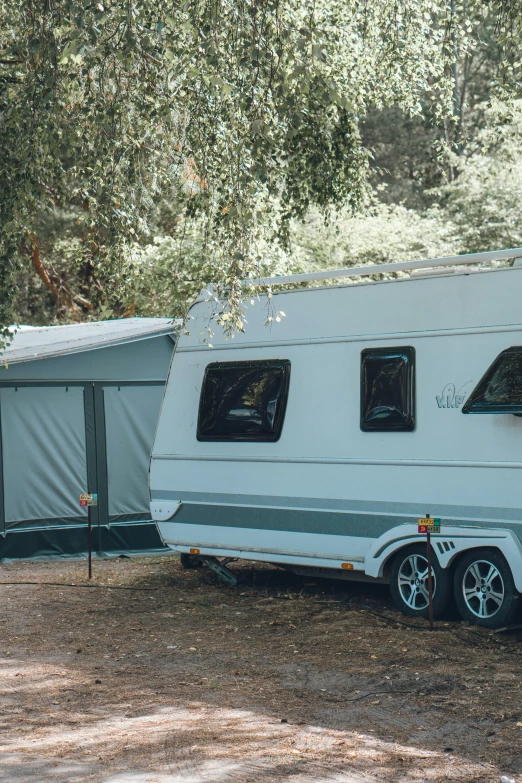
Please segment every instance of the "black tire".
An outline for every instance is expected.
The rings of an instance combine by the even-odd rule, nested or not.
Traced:
[[[517,611],[519,594],[516,590],[511,570],[507,561],[501,552],[491,547],[469,551],[459,562],[455,570],[454,583],[455,602],[462,618],[470,623],[493,629],[508,626]]]
[[[415,544],[400,550],[395,556],[392,563],[390,585],[391,595],[397,607],[407,616],[429,618],[427,566],[427,544]],[[431,557],[433,580],[433,615],[436,620],[443,614],[451,592],[451,578],[448,572],[442,569],[432,547]]]
[[[191,555],[187,553],[181,553],[180,557],[180,561],[183,568],[188,569],[192,569],[200,567],[200,562],[196,556]]]

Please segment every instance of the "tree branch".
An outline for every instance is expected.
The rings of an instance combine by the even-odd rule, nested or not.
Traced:
[[[30,236],[29,238],[31,242],[31,248],[30,255],[33,267],[44,284],[47,289],[58,299],[60,299],[60,294],[58,289],[53,284],[46,268],[41,259],[40,250],[38,245],[34,236]]]
[[[63,284],[58,288],[53,282],[41,258],[40,250],[35,235],[28,235],[31,244],[29,253],[33,267],[45,286],[55,297],[58,301],[65,300],[67,305],[70,309],[74,309],[79,305],[91,311],[94,310],[94,305],[86,299],[78,294],[74,294]]]

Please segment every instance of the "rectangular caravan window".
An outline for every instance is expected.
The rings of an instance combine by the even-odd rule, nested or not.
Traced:
[[[516,346],[505,350],[499,354],[472,392],[461,412],[465,413],[522,413],[522,346]]]
[[[199,407],[197,438],[201,441],[277,441],[281,435],[287,400],[290,370],[290,362],[286,360],[263,360],[258,361],[218,362],[207,365],[205,372]]]
[[[361,354],[361,430],[366,431],[412,431],[415,425],[414,414],[414,371],[415,351],[413,347],[400,347],[396,348],[373,348],[363,350]]]

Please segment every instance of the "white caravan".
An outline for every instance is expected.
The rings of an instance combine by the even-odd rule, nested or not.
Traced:
[[[246,331],[228,340],[214,321],[216,303],[204,292],[190,310],[189,334],[180,336],[174,354],[153,449],[150,475],[151,509],[164,542],[182,554],[187,565],[191,554],[215,558],[240,558],[274,563],[304,574],[389,581],[394,599],[406,614],[427,616],[426,538],[418,534],[418,519],[428,513],[441,519],[440,533],[433,536],[434,612],[439,617],[452,595],[463,618],[492,628],[506,625],[514,616],[522,586],[522,274],[521,248],[450,258],[278,278],[263,282],[293,284],[296,289],[254,298],[246,307]],[[364,277],[385,272],[409,272],[399,279],[305,288],[302,283],[323,278]],[[484,268],[484,264],[514,258],[512,266]],[[208,326],[214,331],[211,348],[204,342]]]

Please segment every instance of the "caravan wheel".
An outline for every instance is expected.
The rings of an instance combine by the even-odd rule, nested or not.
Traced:
[[[415,545],[401,550],[395,557],[392,564],[390,587],[393,600],[399,609],[408,616],[418,616],[428,618],[429,614],[428,569],[426,545]],[[433,613],[435,618],[440,617],[446,606],[451,588],[451,581],[448,574],[441,567],[435,554],[432,549],[433,600]]]
[[[480,549],[471,552],[460,561],[455,572],[455,600],[460,613],[464,620],[488,628],[498,628],[508,625],[516,613],[519,595],[515,587],[511,570],[505,558],[499,551],[492,549]]]

